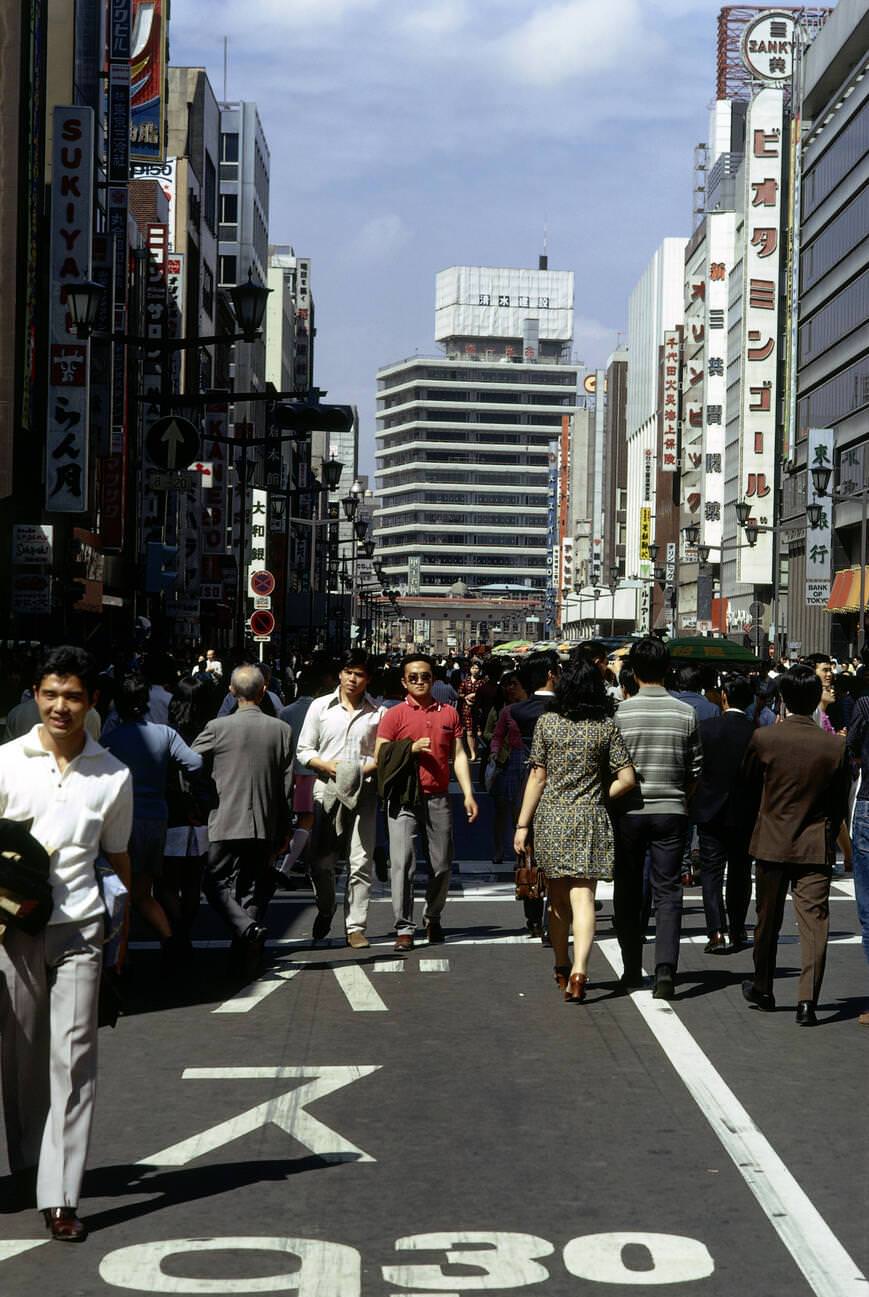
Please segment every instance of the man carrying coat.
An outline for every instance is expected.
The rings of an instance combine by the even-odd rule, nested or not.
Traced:
[[[822,685],[811,666],[796,665],[780,677],[778,684],[786,715],[782,723],[757,729],[747,749],[744,771],[748,788],[760,796],[760,809],[749,847],[756,860],[757,923],[754,940],[754,980],[742,983],[743,997],[752,1005],[767,1012],[776,1008],[773,993],[778,938],[782,923],[787,892],[791,888],[800,941],[801,969],[798,990],[797,1025],[810,1026],[817,1022],[815,1011],[824,972],[829,924],[829,897],[836,838],[847,811],[850,776],[843,737],[821,731],[812,718],[820,701]]]
[[[288,839],[293,777],[293,734],[287,723],[263,713],[259,705],[265,693],[265,679],[258,666],[248,665],[235,668],[229,687],[238,704],[235,713],[209,721],[192,746],[202,756],[216,786],[220,804],[209,815],[209,854],[203,882],[204,895],[233,932],[232,957],[245,977],[254,974],[261,960],[266,938],[265,915],[276,885],[272,862]]]

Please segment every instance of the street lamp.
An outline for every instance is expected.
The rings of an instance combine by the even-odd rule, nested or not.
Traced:
[[[356,537],[359,541],[365,540],[367,536],[369,528],[369,520],[363,517],[356,520],[354,524],[354,529]]]
[[[87,339],[96,327],[97,320],[105,291],[104,285],[90,280],[86,280],[66,285],[65,302],[73,329],[79,338]]]
[[[654,564],[658,558],[659,548],[658,544],[653,542],[648,545],[648,553],[650,561]]]
[[[745,527],[748,522],[751,512],[751,504],[747,501],[743,500],[736,503],[735,510],[737,522],[740,527]]]
[[[701,565],[706,565],[709,560],[711,548],[710,544],[701,544],[697,546],[698,558]]]
[[[832,473],[832,468],[824,466],[815,466],[810,471],[813,485],[816,495],[823,497],[827,494]]]
[[[365,540],[360,546],[360,550],[363,556],[366,560],[370,560],[373,556],[375,551],[375,542],[372,540]]]
[[[823,508],[821,504],[816,502],[807,505],[806,511],[808,526],[813,529],[820,527],[823,513]]]
[[[229,290],[229,294],[237,321],[245,342],[254,342],[257,338],[263,322],[268,296],[272,290],[253,282],[251,269],[249,269],[247,282],[238,284]]]
[[[230,289],[229,294],[240,332],[236,334],[203,336],[180,339],[140,338],[115,332],[106,335],[106,339],[136,345],[148,346],[152,350],[164,349],[172,352],[219,343],[227,344],[235,341],[254,342],[259,336],[265,312],[267,300],[271,290],[253,282],[250,269],[248,280]],[[79,338],[86,339],[93,335],[105,291],[104,285],[91,280],[68,283],[65,287],[65,300],[71,323]]]
[[[359,496],[351,493],[342,498],[341,504],[347,521],[353,521],[356,515],[359,504]]]
[[[754,547],[757,543],[759,532],[759,527],[757,523],[747,522],[744,527],[744,532],[747,543],[749,547]]]
[[[344,465],[337,460],[333,451],[329,460],[323,462],[323,476],[326,486],[331,493],[337,490],[341,475],[343,471]]]
[[[609,589],[611,596],[611,620],[610,637],[614,639],[615,609],[615,597],[620,585],[618,565],[615,565],[610,568],[610,576]]]
[[[691,523],[683,528],[683,534],[687,545],[691,547],[697,546],[700,535],[700,527],[698,523]]]

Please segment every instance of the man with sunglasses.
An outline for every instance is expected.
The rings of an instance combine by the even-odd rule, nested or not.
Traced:
[[[392,899],[396,932],[396,952],[413,950],[415,927],[413,904],[416,857],[414,839],[418,831],[426,836],[432,876],[428,883],[423,921],[430,945],[445,941],[440,919],[448,895],[453,853],[452,813],[448,793],[451,761],[462,793],[469,824],[477,819],[478,807],[473,795],[469,761],[462,741],[463,727],[455,708],[433,698],[434,661],[426,655],[411,654],[402,661],[402,681],[407,695],[404,702],[388,710],[379,723],[375,753],[376,761],[387,744],[408,741],[416,765],[421,797],[417,805],[388,808],[387,815],[391,869]]]

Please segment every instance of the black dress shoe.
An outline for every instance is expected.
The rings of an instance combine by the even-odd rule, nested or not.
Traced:
[[[710,937],[704,949],[704,953],[711,954],[721,954],[728,953],[730,949],[730,945],[726,934],[722,932],[714,932]]]
[[[76,1207],[64,1207],[44,1209],[42,1213],[47,1227],[53,1240],[64,1242],[83,1242],[87,1237],[88,1232],[84,1222],[77,1217]]]
[[[434,918],[426,922],[426,933],[428,944],[444,944],[446,939],[444,932],[439,919]]]
[[[643,988],[645,984],[645,976],[641,966],[636,968],[626,968],[620,977],[618,983],[620,989],[627,991],[639,989]]]
[[[771,1012],[775,1010],[775,1001],[772,994],[764,993],[757,990],[752,981],[748,980],[742,982],[742,993],[745,1000],[751,1005],[766,1012]]]
[[[35,1167],[19,1170],[11,1173],[3,1200],[2,1211],[13,1213],[35,1207],[36,1203],[36,1192],[37,1170]]]
[[[323,940],[328,936],[332,923],[332,916],[318,913],[314,921],[312,929],[312,939],[314,942]]]
[[[675,971],[670,965],[663,964],[656,966],[655,983],[653,991],[653,998],[667,1000],[671,1000],[675,992]]]
[[[818,1022],[813,1003],[810,1001],[799,1001],[796,1012],[796,1024],[802,1026],[815,1026]]]
[[[749,944],[747,932],[744,927],[737,927],[730,930],[730,943],[733,950],[740,949]]]

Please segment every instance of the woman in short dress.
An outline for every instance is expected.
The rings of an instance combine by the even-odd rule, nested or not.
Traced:
[[[555,979],[568,1001],[581,1002],[585,997],[588,964],[595,931],[594,900],[597,880],[614,878],[614,837],[606,802],[622,796],[635,787],[636,779],[627,747],[613,721],[608,717],[605,685],[597,668],[583,661],[568,666],[561,675],[549,710],[538,719],[533,735],[529,775],[513,842],[517,854],[524,854],[532,821],[534,828],[534,858],[547,880],[550,934],[555,958]],[[571,922],[573,929],[573,963],[569,961],[568,947]]]
[[[470,761],[476,761],[477,756],[476,741],[476,701],[478,692],[483,686],[482,662],[478,658],[472,658],[469,665],[468,674],[461,682],[458,690],[460,715],[464,728]]]

